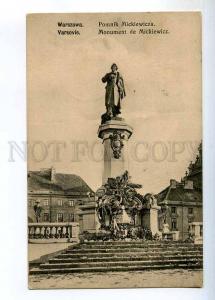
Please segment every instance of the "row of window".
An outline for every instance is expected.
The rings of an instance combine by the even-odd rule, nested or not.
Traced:
[[[40,200],[40,205],[45,206],[49,206],[49,205],[51,201],[48,199],[43,199],[45,200]],[[57,201],[57,205],[59,206],[63,206],[63,201],[62,199],[58,199]],[[75,206],[74,205],[74,200],[68,200],[68,205],[71,207]],[[38,204],[37,200],[31,200],[30,203],[30,205],[33,207],[37,202]]]
[[[55,221],[59,222],[63,222],[65,221],[74,222],[75,220],[75,215],[72,213],[71,213],[67,216],[69,217],[65,219],[65,217],[63,213],[57,213],[57,220]],[[43,213],[42,218],[44,222],[50,222],[50,214],[48,213]]]
[[[174,230],[178,230],[177,221],[177,219],[173,218],[171,220],[171,229]]]
[[[171,229],[174,230],[178,230],[177,225],[177,220],[176,218],[172,218],[171,221]],[[193,207],[188,207],[188,215],[193,215],[194,210]],[[177,214],[177,207],[171,207],[171,213],[174,214],[172,215]]]
[[[176,218],[172,218],[171,221],[171,229],[174,230],[178,230],[177,223],[177,219]],[[188,219],[188,223],[192,222],[192,221]]]
[[[177,212],[177,207],[171,207],[171,212],[172,214],[176,214]],[[193,215],[193,207],[188,207],[188,213],[189,215]]]

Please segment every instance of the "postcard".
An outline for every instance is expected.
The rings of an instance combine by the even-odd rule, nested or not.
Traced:
[[[202,181],[202,115],[201,12],[194,12],[115,13],[47,13],[27,15],[27,83],[28,143],[28,241],[29,289],[92,288],[198,287],[202,287],[203,269],[203,204]]]

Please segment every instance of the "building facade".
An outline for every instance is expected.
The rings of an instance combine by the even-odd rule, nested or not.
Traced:
[[[29,223],[42,222],[81,222],[79,218],[79,206],[91,202],[94,198],[94,193],[90,187],[86,184],[82,178],[76,175],[56,173],[54,168],[44,169],[38,171],[28,171],[28,219]]]
[[[186,173],[184,178],[179,182],[173,179],[170,180],[170,185],[162,191],[157,195],[158,203],[161,207],[161,211],[159,215],[159,226],[161,231],[164,221],[169,225],[169,229],[173,231],[179,231],[179,238],[183,240],[189,236],[189,224],[193,222],[203,222],[202,195],[202,145],[199,145],[199,152],[196,158],[195,162],[191,162]],[[202,231],[202,225],[201,228]]]

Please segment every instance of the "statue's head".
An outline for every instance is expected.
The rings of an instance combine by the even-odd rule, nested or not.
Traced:
[[[118,68],[116,64],[114,62],[111,67],[111,69],[113,72],[118,70]]]

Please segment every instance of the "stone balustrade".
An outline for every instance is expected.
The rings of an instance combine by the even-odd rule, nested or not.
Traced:
[[[194,240],[194,243],[197,244],[202,244],[203,242],[203,223],[201,222],[191,222],[193,223],[189,223],[189,233]]]
[[[29,223],[28,226],[28,239],[30,243],[51,242],[78,242],[79,240],[79,223],[73,222],[69,222],[71,223]]]

